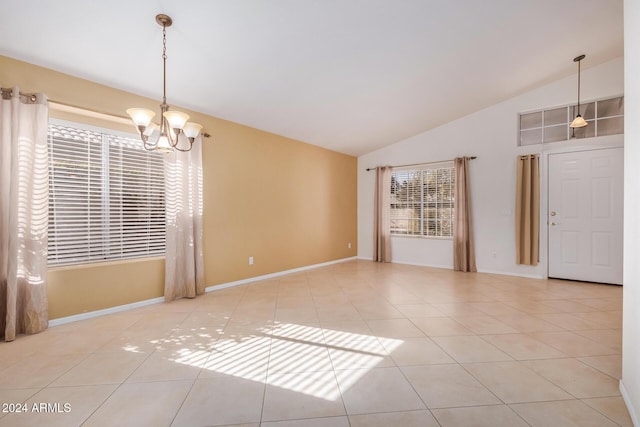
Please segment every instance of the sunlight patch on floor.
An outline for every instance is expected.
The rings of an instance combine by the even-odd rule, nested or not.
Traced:
[[[372,368],[376,367],[391,352],[402,344],[403,340],[393,339],[385,339],[386,352],[375,336],[335,330],[324,330],[313,326],[285,323],[279,323],[272,329],[257,330],[245,334],[237,333],[228,337],[223,334],[210,351],[205,351],[199,343],[194,343],[195,351],[188,348],[181,348],[171,360],[179,363],[203,368],[214,374],[227,375],[266,383],[268,375],[268,385],[327,400],[335,401]],[[311,372],[324,372],[331,373],[336,366],[343,369],[349,369],[350,375],[341,378],[341,390],[336,387],[335,375],[305,375]],[[329,342],[325,343],[325,336]]]

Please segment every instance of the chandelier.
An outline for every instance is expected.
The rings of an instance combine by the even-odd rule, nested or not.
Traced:
[[[142,108],[131,108],[126,110],[137,128],[145,150],[167,153],[174,150],[183,151],[190,151],[195,140],[201,133],[202,125],[188,121],[189,115],[182,112],[169,110],[169,106],[166,101],[166,28],[172,26],[172,19],[164,14],[157,14],[156,21],[163,29],[163,48],[162,52],[163,64],[163,97],[160,105],[161,115],[159,126],[152,122],[155,112]],[[159,128],[159,136],[153,141],[149,138]],[[188,145],[184,142],[180,145],[181,141],[187,141]]]

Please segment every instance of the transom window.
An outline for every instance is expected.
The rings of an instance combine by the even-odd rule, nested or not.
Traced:
[[[50,123],[48,131],[49,169],[49,222],[48,265],[65,265],[132,258],[165,255],[165,219],[164,170],[162,154],[144,150],[138,138],[119,135],[112,131],[85,127],[81,125]]]
[[[431,237],[453,237],[454,201],[454,191],[455,175],[453,165],[441,165],[437,167],[427,167],[407,169],[393,169],[391,180],[391,199],[390,230],[392,235],[424,236]]]
[[[624,133],[624,96],[580,104],[580,113],[587,122],[589,126],[573,129],[568,126],[577,114],[577,106],[574,105],[519,114],[519,145],[523,146],[569,140],[573,138],[587,138]]]

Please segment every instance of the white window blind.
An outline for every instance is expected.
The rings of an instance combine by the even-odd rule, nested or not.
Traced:
[[[430,167],[426,166],[421,168],[392,170],[390,226],[391,234],[434,237],[453,237],[454,201],[454,185],[455,175],[453,166],[441,167]]]
[[[165,253],[165,221],[163,156],[158,153],[145,151],[138,139],[115,135],[105,131],[88,130],[81,127],[49,124],[49,140],[50,184],[48,264],[53,265],[64,265],[161,255]]]

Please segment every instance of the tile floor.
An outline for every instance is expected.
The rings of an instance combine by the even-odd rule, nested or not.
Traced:
[[[538,280],[361,261],[352,261],[209,293],[193,300],[181,300],[54,327],[34,336],[21,336],[13,343],[0,343],[0,402],[27,409],[27,413],[0,413],[0,426],[225,426],[367,426],[632,426],[618,387],[621,370],[621,287],[552,280]]]

